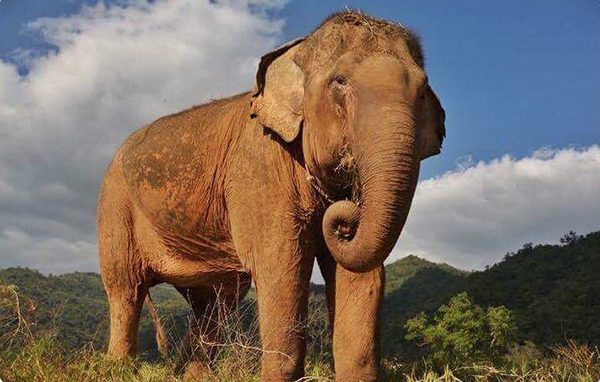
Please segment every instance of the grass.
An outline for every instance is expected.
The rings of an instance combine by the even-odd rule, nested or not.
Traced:
[[[121,361],[110,360],[101,349],[96,349],[90,344],[74,351],[61,344],[53,330],[37,330],[34,320],[35,303],[21,300],[14,286],[0,284],[0,377],[4,382],[105,381],[125,382],[142,381],[161,381],[174,382],[183,380],[182,375],[175,372],[178,356],[177,351],[161,360],[153,363],[138,358]],[[596,382],[600,380],[600,353],[598,349],[570,341],[564,345],[542,352],[530,343],[513,348],[500,364],[484,363],[435,370],[425,362],[406,363],[401,359],[385,359],[382,363],[382,381],[433,382],[458,382],[463,381],[488,382]],[[243,308],[233,312],[220,312],[222,342],[218,344],[216,359],[206,380],[210,382],[244,382],[259,381],[260,348],[258,338],[258,327],[256,321],[246,322]],[[316,312],[310,316],[307,323],[309,354],[306,364],[306,377],[301,381],[334,381],[334,375],[331,364],[329,335],[324,324],[327,315],[323,313],[323,301],[316,300],[310,311]]]
[[[183,381],[182,376],[175,373],[175,363],[172,359],[157,363],[150,363],[135,359],[124,361],[112,361],[101,352],[88,346],[71,354],[63,348],[51,336],[42,336],[18,347],[0,352],[0,378],[7,382],[12,381],[50,382],[57,381],[106,381],[141,382],[166,381],[170,382]],[[383,362],[383,381],[432,382],[485,381],[512,382],[557,382],[561,381],[578,382],[596,382],[600,377],[600,368],[598,364],[598,353],[585,346],[573,344],[555,349],[552,356],[531,360],[524,364],[513,364],[500,368],[490,365],[472,365],[453,370],[447,368],[441,372],[432,370],[425,365],[406,365],[387,360]],[[240,368],[240,361],[233,358],[221,360],[214,368],[206,381],[215,382],[235,381],[246,382],[260,381],[257,364]],[[333,372],[329,364],[316,359],[307,361],[307,376],[302,381],[333,381]],[[592,358],[596,364],[588,363]]]

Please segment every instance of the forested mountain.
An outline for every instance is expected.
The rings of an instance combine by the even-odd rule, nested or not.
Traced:
[[[409,355],[415,352],[404,338],[406,320],[421,312],[432,313],[458,293],[466,291],[477,304],[484,306],[505,306],[514,312],[518,329],[518,341],[528,340],[540,345],[551,345],[569,339],[600,346],[600,231],[583,237],[572,234],[564,238],[561,245],[526,245],[515,253],[508,253],[502,261],[481,272],[464,272],[445,264],[435,264],[414,256],[409,256],[387,266],[385,300],[382,313],[382,337],[384,354],[393,355],[398,352]],[[21,268],[0,269],[0,281],[16,285],[23,300],[30,299],[35,302],[34,314],[39,328],[58,328],[58,336],[68,347],[79,347],[92,340],[97,348],[104,346],[107,335],[107,304],[99,275],[92,273],[73,273],[56,276],[46,276],[32,270]],[[161,285],[152,289],[152,295],[169,331],[174,338],[179,338],[185,326],[188,308],[181,296],[172,287]],[[144,312],[140,333],[140,349],[150,356],[155,354],[154,332],[149,316]],[[312,286],[315,294],[323,294],[323,286]]]
[[[483,306],[504,306],[513,311],[517,326],[518,342],[530,341],[544,347],[562,343],[569,339],[596,346],[600,345],[600,265],[600,232],[591,233],[584,237],[571,232],[561,239],[561,245],[538,245],[526,244],[515,253],[508,253],[501,262],[489,267],[485,271],[468,273],[459,271],[445,264],[433,264],[412,255],[386,267],[386,276],[389,281],[383,309],[383,351],[389,355],[399,352],[410,355],[417,351],[404,340],[406,320],[421,312],[432,313],[453,296],[463,291],[468,293],[476,304]]]
[[[563,245],[537,245],[526,244],[518,252],[507,254],[503,261],[484,271],[470,274],[466,291],[479,305],[504,305],[514,312],[518,328],[519,340],[529,340],[540,345],[552,345],[570,338],[582,343],[600,345],[600,232],[595,232],[584,237],[570,233],[561,239]]]

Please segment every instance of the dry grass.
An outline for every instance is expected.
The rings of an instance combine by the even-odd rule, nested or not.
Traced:
[[[362,201],[362,196],[361,192],[359,175],[355,157],[347,145],[344,145],[339,154],[339,163],[334,170],[340,178],[342,183],[340,186],[351,193],[351,200],[358,205],[361,205]]]
[[[34,302],[21,299],[14,286],[0,284],[0,377],[4,382],[21,381],[49,382],[58,381],[132,381],[160,381],[175,382],[182,381],[182,376],[175,372],[178,352],[157,363],[150,363],[137,359],[116,362],[106,357],[101,350],[88,345],[74,352],[63,348],[52,331],[37,332],[32,319],[35,308]],[[493,382],[596,382],[600,380],[600,353],[598,349],[568,341],[566,345],[550,349],[550,354],[544,357],[531,344],[514,349],[502,366],[489,364],[469,365],[457,369],[437,371],[425,364],[404,364],[400,359],[383,360],[383,381],[434,382],[458,382],[462,381]],[[195,350],[201,352],[217,348],[208,381],[213,382],[238,381],[242,382],[259,381],[260,349],[258,338],[258,323],[253,319],[248,321],[250,304],[242,305],[234,311],[221,310],[215,311],[219,320],[220,343],[198,341]],[[307,376],[301,381],[334,381],[331,363],[329,334],[326,323],[327,317],[322,300],[316,299],[312,303],[312,313],[306,323],[310,357],[306,364]]]

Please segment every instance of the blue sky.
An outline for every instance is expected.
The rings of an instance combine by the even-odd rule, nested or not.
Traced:
[[[433,157],[423,167],[422,178],[427,178],[455,167],[455,163],[472,157],[473,161],[488,160],[507,154],[522,157],[541,147],[587,146],[600,141],[600,3],[591,0],[565,1],[554,0],[524,1],[517,0],[486,2],[472,0],[447,2],[415,0],[407,1],[290,1],[281,9],[270,12],[285,19],[281,42],[309,33],[327,14],[350,7],[360,9],[379,17],[402,22],[416,30],[422,37],[427,60],[427,69],[431,83],[441,99],[446,110],[448,135],[444,148],[444,156]],[[0,6],[0,57],[10,61],[15,49],[37,48],[41,53],[52,46],[43,42],[38,33],[26,30],[25,24],[39,17],[58,17],[78,12],[82,4],[94,4],[98,1],[64,0],[45,1],[31,0],[3,0]]]
[[[440,98],[447,115],[447,135],[441,155],[426,160],[407,224],[389,262],[410,253],[465,268],[482,268],[525,243],[557,242],[560,236],[571,229],[583,233],[600,229],[600,74],[600,2],[590,0],[568,1],[549,0],[529,1],[331,1],[231,0],[220,2],[204,0],[124,0],[99,3],[94,0],[0,0],[0,217],[0,267],[20,265],[57,273],[74,270],[97,270],[95,227],[95,208],[98,186],[111,155],[129,133],[158,117],[212,99],[250,89],[259,57],[277,45],[310,32],[330,13],[350,7],[410,26],[422,36],[430,82]]]

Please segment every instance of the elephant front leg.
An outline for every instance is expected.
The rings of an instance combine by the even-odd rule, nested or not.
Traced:
[[[301,259],[293,260],[284,260],[285,256],[280,253],[264,254],[267,258],[275,260],[271,265],[262,267],[257,264],[255,281],[256,285],[259,314],[260,331],[262,347],[261,381],[295,381],[301,379],[304,374],[304,359],[306,350],[305,337],[305,329],[311,267],[312,262]]]
[[[377,381],[379,374],[379,311],[383,296],[385,275],[383,266],[365,273],[356,273],[348,271],[335,263],[329,254],[319,258],[319,264],[327,285],[328,301],[333,328],[333,349],[336,377],[336,381],[350,382],[355,381]]]
[[[305,330],[310,278],[315,254],[315,235],[306,222],[307,215],[302,208],[295,205],[298,195],[289,195],[291,181],[286,183],[284,172],[275,172],[283,178],[274,178],[271,171],[249,169],[253,178],[245,178],[245,184],[239,184],[229,192],[227,202],[233,243],[241,262],[250,272],[256,287],[262,353],[261,368],[261,382],[297,381],[304,376],[304,359],[306,351]],[[272,161],[264,164],[264,169],[281,167],[281,162]]]

